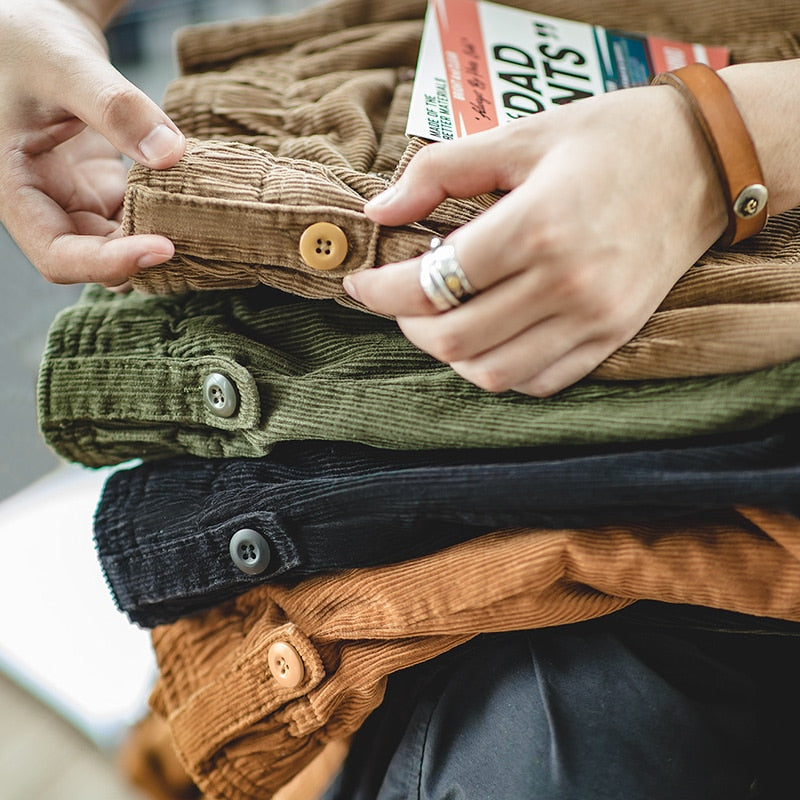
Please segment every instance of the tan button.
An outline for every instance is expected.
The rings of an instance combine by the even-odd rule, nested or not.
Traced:
[[[272,644],[268,652],[268,663],[270,672],[280,685],[285,688],[295,688],[302,682],[304,675],[304,666],[300,656],[294,647],[285,642],[280,641]]]
[[[331,270],[342,264],[346,257],[348,250],[348,243],[345,233],[337,226],[328,222],[319,222],[311,225],[301,235],[299,246],[300,255],[305,263],[312,268],[320,270]]]

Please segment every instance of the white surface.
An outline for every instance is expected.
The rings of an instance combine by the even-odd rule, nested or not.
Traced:
[[[93,471],[72,464],[61,468],[0,504],[0,667],[55,708],[101,746],[113,746],[128,725],[143,714],[155,674],[155,664],[148,633],[130,623],[115,607],[96,557],[92,534],[92,520],[108,470]]]

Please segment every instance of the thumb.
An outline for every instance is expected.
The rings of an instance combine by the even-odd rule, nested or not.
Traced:
[[[179,129],[158,105],[117,71],[104,57],[99,55],[84,60],[81,73],[77,80],[71,75],[69,90],[61,95],[70,99],[64,104],[68,110],[106,138],[117,150],[138,162],[153,168],[164,168],[174,165],[185,151],[185,138]]]
[[[507,187],[508,179],[502,167],[502,160],[495,157],[492,142],[494,131],[472,135],[459,140],[427,145],[414,155],[403,174],[393,186],[370,200],[363,209],[370,219],[383,225],[401,225],[424,218],[448,197],[465,198]]]

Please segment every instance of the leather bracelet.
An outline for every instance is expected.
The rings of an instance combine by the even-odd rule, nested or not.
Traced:
[[[658,74],[651,81],[652,85],[665,84],[675,87],[686,100],[708,143],[725,196],[728,212],[728,225],[716,246],[726,247],[759,233],[766,223],[768,214],[768,193],[755,147],[728,87],[713,69],[704,64],[694,63],[675,70]]]

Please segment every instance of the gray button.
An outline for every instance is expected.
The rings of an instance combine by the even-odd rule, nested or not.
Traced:
[[[241,529],[232,536],[229,545],[229,550],[232,560],[239,570],[249,575],[256,575],[261,573],[268,567],[270,560],[270,551],[268,543],[264,537],[256,531],[251,529]]]
[[[224,375],[220,373],[211,373],[206,377],[203,387],[203,395],[206,406],[215,416],[227,418],[233,415],[238,405],[238,396],[234,384]]]

